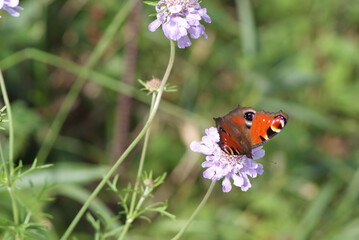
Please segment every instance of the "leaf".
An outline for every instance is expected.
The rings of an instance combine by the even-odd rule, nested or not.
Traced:
[[[144,1],[143,3],[148,5],[156,7],[158,3],[158,1]]]
[[[37,187],[43,186],[46,182],[49,184],[57,184],[61,185],[66,184],[83,184],[92,182],[101,179],[108,169],[108,166],[97,166],[89,164],[67,163],[59,163],[50,168],[40,169],[36,171],[32,171],[27,174],[20,179],[22,180],[15,183],[16,187],[25,188],[29,187],[29,181],[32,181],[33,185]]]

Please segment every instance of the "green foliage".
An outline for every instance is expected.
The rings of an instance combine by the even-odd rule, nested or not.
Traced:
[[[204,158],[190,152],[188,148],[191,141],[200,139],[204,129],[215,124],[211,118],[223,115],[239,104],[269,111],[284,110],[289,116],[288,125],[278,136],[265,145],[264,174],[252,180],[252,187],[247,193],[234,188],[229,194],[221,193],[219,184],[182,239],[349,239],[358,239],[359,212],[357,208],[359,196],[359,151],[357,146],[359,141],[359,57],[357,43],[359,31],[359,7],[356,1],[286,1],[282,0],[256,1],[241,0],[231,1],[212,0],[202,2],[212,20],[212,24],[204,24],[209,38],[193,40],[190,48],[176,50],[175,64],[169,79],[169,86],[177,86],[178,91],[166,93],[152,127],[144,169],[151,169],[160,178],[154,178],[149,172],[144,178],[154,180],[154,185],[146,185],[142,178],[136,191],[134,182],[139,164],[141,145],[128,155],[118,170],[118,175],[108,182],[109,191],[102,191],[93,201],[86,216],[77,225],[71,237],[79,239],[111,239],[120,235],[129,216],[133,194],[136,200],[130,218],[133,222],[128,233],[128,239],[169,239],[179,231],[203,197],[210,183],[202,178],[201,162]],[[125,8],[126,1],[81,2],[75,1],[19,1],[23,9],[19,18],[11,18],[1,12],[0,27],[0,62],[13,112],[14,134],[14,169],[10,171],[8,131],[9,125],[6,108],[2,106],[0,123],[2,154],[0,169],[0,239],[59,239],[81,207],[91,195],[95,185],[103,178],[116,158],[113,148],[119,147],[114,134],[128,132],[124,149],[135,138],[148,115],[151,98],[139,90],[146,83],[122,82],[128,70],[126,46],[136,40],[128,38],[133,28],[125,10],[123,15],[124,21],[107,42],[103,51],[87,70],[85,64],[107,31],[117,13]],[[134,34],[137,38],[136,66],[132,79],[162,78],[168,59],[168,42],[160,28],[154,33],[148,31],[148,25],[153,19],[155,2],[146,2],[140,11],[140,31]],[[74,101],[44,164],[34,161],[59,110],[79,74],[83,77],[84,84]],[[128,129],[116,129],[116,112],[119,93],[132,97]],[[14,202],[18,207],[18,222],[14,218]],[[161,214],[170,217],[176,214],[176,219],[157,217]],[[14,189],[15,199],[11,198],[9,187]],[[169,173],[166,179],[161,175],[165,171]]]
[[[152,192],[159,186],[164,182],[166,175],[165,173],[158,177],[153,179],[152,172],[146,173],[145,171],[142,177],[142,182],[137,190],[132,188],[129,183],[126,188],[122,189],[118,189],[117,182],[119,177],[117,174],[112,181],[108,183],[110,190],[114,192],[120,199],[119,204],[122,206],[123,210],[121,213],[126,215],[126,221],[133,222],[137,218],[141,218],[146,220],[150,222],[152,220],[143,214],[154,212],[160,213],[162,216],[166,216],[174,220],[174,215],[173,215],[166,211],[168,202],[158,202],[150,203],[144,206],[143,207],[143,203],[149,198],[153,198]],[[134,210],[135,211],[131,210],[130,203],[130,199],[139,199]]]
[[[24,191],[24,189],[19,188],[15,188],[17,182],[23,180],[24,177],[30,173],[42,169],[50,167],[50,164],[39,166],[37,166],[37,160],[35,159],[31,167],[25,171],[21,161],[20,161],[17,167],[12,170],[9,174],[5,174],[7,170],[2,171],[0,182],[1,183],[0,188],[7,189],[12,197],[11,201],[15,204],[19,206],[20,218],[20,222],[16,217],[12,222],[5,213],[0,215],[0,231],[4,237],[4,239],[47,239],[47,226],[43,223],[39,222],[40,219],[51,219],[50,215],[42,212],[42,207],[53,199],[47,196],[49,190],[51,186],[44,183],[42,187],[37,190],[30,181],[30,186],[29,191]],[[7,168],[3,164],[1,168]],[[12,211],[16,211],[13,208]]]
[[[143,1],[143,3],[148,5],[151,6],[155,6],[153,7],[157,6],[158,2],[159,1]]]
[[[110,227],[113,222],[115,218],[110,219],[110,221],[106,220],[99,212],[97,218],[97,221],[90,213],[86,213],[86,218],[91,224],[94,229],[95,233],[93,237],[93,239],[98,240],[109,239],[107,238],[119,236],[118,235],[123,229],[124,228],[120,227],[114,230],[111,230]]]

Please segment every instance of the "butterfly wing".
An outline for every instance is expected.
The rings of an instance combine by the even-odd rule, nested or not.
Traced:
[[[281,131],[285,126],[288,120],[288,116],[281,111],[275,113],[271,113],[263,111],[257,111],[252,108],[239,106],[223,117],[214,118],[220,137],[220,142],[219,144],[222,150],[231,155],[245,155],[250,158],[252,158],[252,149],[262,145]]]
[[[263,145],[264,143],[268,141],[280,132],[284,128],[287,123],[288,119],[287,115],[281,111],[275,113],[271,113],[263,111],[257,111],[257,112],[253,119],[252,124],[249,135],[251,142],[253,148]]]
[[[246,155],[251,158],[252,157],[251,152],[251,143],[249,139],[249,130],[245,124],[245,120],[243,116],[243,111],[248,108],[244,108],[238,105],[238,107],[230,112],[226,115],[222,117],[218,118],[214,118],[220,137],[220,146],[227,154],[242,155]]]

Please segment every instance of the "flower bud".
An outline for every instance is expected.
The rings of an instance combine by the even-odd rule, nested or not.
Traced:
[[[145,186],[152,188],[154,185],[154,181],[151,179],[145,179],[144,182]]]
[[[145,87],[148,91],[152,92],[157,91],[159,90],[162,80],[158,78],[155,78],[151,80],[147,82],[146,81]]]

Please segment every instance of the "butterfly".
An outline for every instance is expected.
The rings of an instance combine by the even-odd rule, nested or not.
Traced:
[[[231,111],[223,117],[214,118],[220,138],[219,147],[225,152],[230,155],[245,155],[249,158],[252,158],[252,149],[253,149],[262,145],[280,132],[286,125],[288,121],[288,116],[281,111],[274,113],[266,112],[262,110],[257,112],[254,108],[238,106],[235,109]]]

